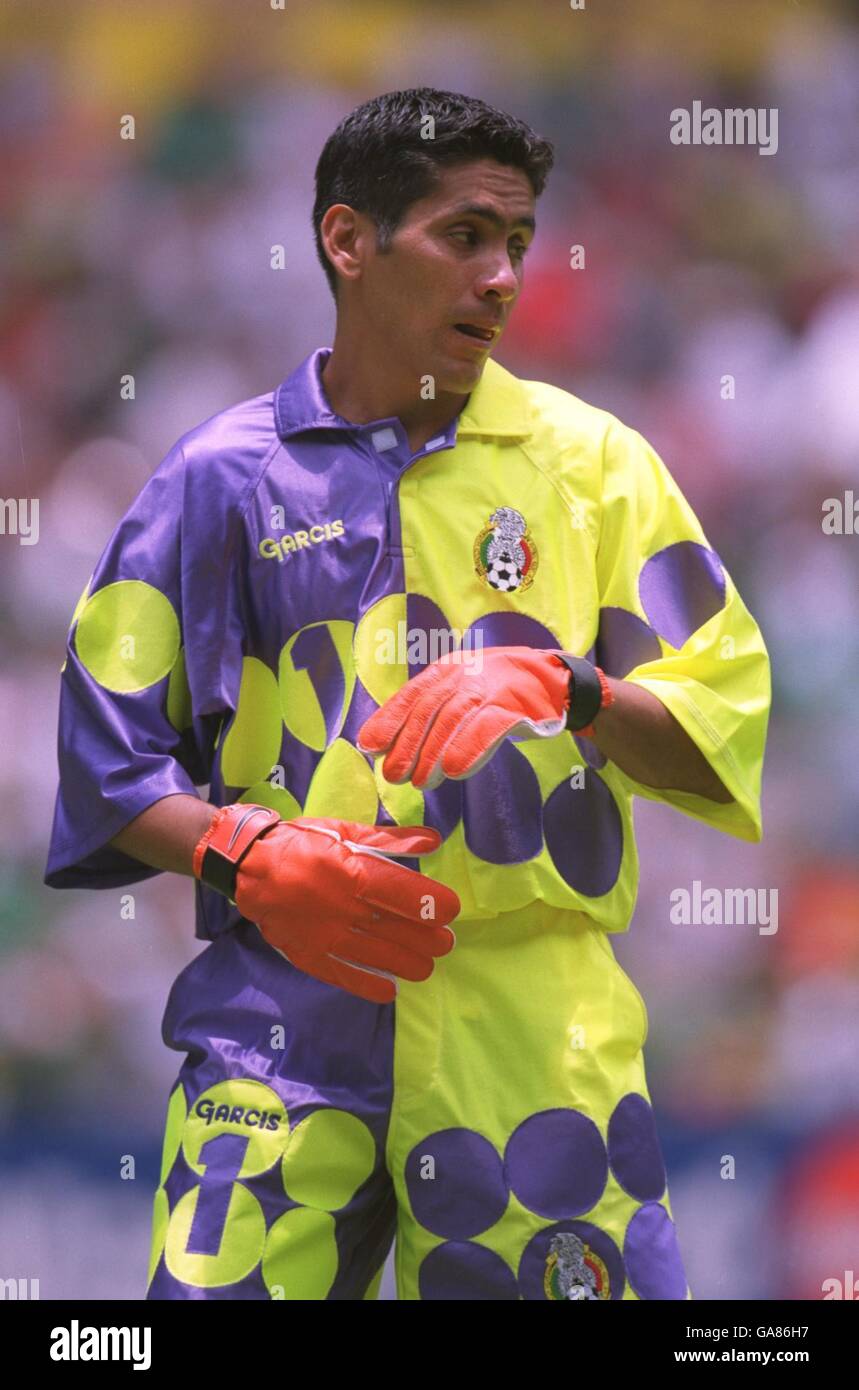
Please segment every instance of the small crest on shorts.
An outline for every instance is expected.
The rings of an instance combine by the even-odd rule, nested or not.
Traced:
[[[493,511],[487,523],[480,531],[474,542],[474,565],[478,577],[489,586],[501,592],[527,589],[533,581],[538,562],[536,546],[522,514],[512,507],[499,507]]]
[[[547,1256],[544,1277],[544,1291],[547,1299],[554,1301],[606,1300],[610,1298],[610,1281],[606,1264],[595,1251],[574,1232],[559,1232],[552,1239]]]

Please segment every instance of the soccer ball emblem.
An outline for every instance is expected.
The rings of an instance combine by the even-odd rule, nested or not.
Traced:
[[[500,591],[510,591],[518,588],[522,582],[523,574],[521,567],[514,562],[508,552],[503,552],[500,556],[490,561],[486,573],[486,579],[493,588]]]
[[[537,565],[537,550],[523,514],[514,508],[505,506],[495,508],[475,539],[473,547],[474,570],[481,581],[498,592],[525,591],[532,584]]]

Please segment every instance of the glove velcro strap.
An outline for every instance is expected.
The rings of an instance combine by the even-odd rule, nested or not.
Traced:
[[[570,702],[567,714],[566,728],[572,732],[579,732],[590,729],[595,716],[606,703],[604,688],[598,668],[585,658],[578,657],[565,652],[555,653],[571,672],[570,687]]]
[[[275,810],[254,804],[237,803],[220,809],[209,828],[194,849],[193,872],[202,882],[234,901],[234,896],[238,866],[254,842],[282,820]]]

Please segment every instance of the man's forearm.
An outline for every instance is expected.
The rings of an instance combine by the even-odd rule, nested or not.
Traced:
[[[594,741],[602,753],[638,783],[658,789],[670,789],[695,793],[721,803],[731,802],[733,798],[690,737],[662,702],[647,690],[630,682],[608,677],[615,702],[596,717]]]
[[[192,863],[194,848],[211,823],[217,808],[192,795],[175,794],[155,802],[132,821],[109,842],[112,846],[150,866],[162,870],[192,876]]]

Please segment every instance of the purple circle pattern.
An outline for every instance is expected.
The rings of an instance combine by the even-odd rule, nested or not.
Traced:
[[[462,1242],[451,1241],[437,1247],[424,1258],[419,1271],[419,1291],[421,1300],[490,1301],[518,1301],[518,1290],[515,1276],[503,1259],[493,1251],[468,1241]]]
[[[482,633],[482,647],[524,646],[539,649],[558,650],[561,645],[556,636],[545,625],[525,614],[509,611],[495,611],[482,616],[469,626],[467,633]]]
[[[622,1256],[617,1246],[608,1234],[588,1221],[561,1221],[537,1233],[526,1245],[520,1261],[518,1273],[519,1286],[523,1299],[531,1301],[546,1300],[544,1281],[551,1243],[555,1235],[567,1232],[575,1234],[593,1250],[605,1264],[609,1279],[609,1298],[616,1301],[622,1298],[625,1282],[625,1276]]]
[[[482,860],[499,865],[521,863],[533,858],[541,852],[543,844],[542,821],[542,801],[538,779],[529,761],[511,742],[505,740],[485,767],[462,783],[464,832],[468,848]]]
[[[449,1239],[464,1240],[481,1233],[497,1223],[507,1208],[509,1195],[501,1158],[491,1142],[475,1131],[464,1128],[449,1128],[429,1135],[413,1147],[405,1163],[405,1180],[413,1212],[418,1222],[432,1233]],[[434,1177],[421,1177],[421,1166],[428,1155],[434,1159]]]
[[[690,636],[725,606],[726,577],[718,555],[711,549],[697,542],[681,541],[664,548],[648,559],[642,568],[639,578],[639,597],[650,626],[676,649],[682,648]]]
[[[599,633],[596,644],[595,663],[607,674],[620,680],[636,667],[661,658],[662,651],[657,637],[651,628],[635,614],[620,607],[609,606],[601,609],[599,619]]]
[[[687,1283],[673,1222],[664,1207],[656,1203],[649,1203],[640,1207],[628,1224],[624,1244],[624,1259],[630,1285],[639,1298],[645,1300],[684,1300],[687,1294]]]
[[[616,1106],[610,1118],[607,1131],[609,1163],[614,1177],[623,1189],[640,1202],[657,1201],[662,1197],[666,1186],[666,1174],[652,1108],[644,1097],[636,1093],[628,1093]]]
[[[554,1220],[561,1220],[577,1216],[595,1207],[605,1189],[608,1173],[607,1153],[602,1137],[594,1121],[580,1111],[560,1108],[539,1112],[525,1119],[510,1136],[505,1153],[505,1165],[511,1189],[519,1201],[533,1212]]]
[[[585,786],[573,789],[565,779],[548,797],[543,807],[543,826],[547,848],[557,870],[568,885],[584,896],[597,897],[609,892],[617,880],[623,857],[623,830],[620,812],[608,785],[594,772],[585,775]]]
[[[463,801],[463,783],[447,779],[434,789],[423,790],[424,804],[424,825],[437,829],[444,842],[459,823],[462,815]]]
[[[435,602],[423,594],[408,592],[406,596],[406,622],[407,626],[406,639],[408,676],[411,680],[431,663],[408,659],[408,652],[410,644],[409,634],[415,631],[423,631],[427,638],[426,649],[427,653],[431,658],[435,650],[439,656],[445,654],[439,643],[432,640],[433,631],[448,634],[452,631],[445,615]],[[454,640],[449,643],[449,650],[456,650],[460,644]]]
[[[574,741],[583,760],[590,768],[597,770],[605,766],[608,760],[593,740],[574,734]]]

